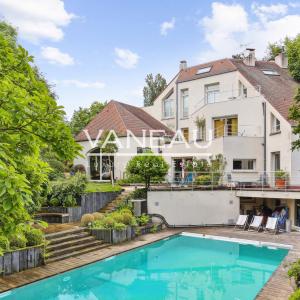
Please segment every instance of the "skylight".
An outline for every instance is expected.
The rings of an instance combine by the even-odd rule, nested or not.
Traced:
[[[210,72],[211,68],[211,66],[207,67],[198,69],[197,74],[196,72],[197,75]]]
[[[281,75],[276,71],[271,69],[267,70],[262,70],[262,72],[266,75],[277,76]]]

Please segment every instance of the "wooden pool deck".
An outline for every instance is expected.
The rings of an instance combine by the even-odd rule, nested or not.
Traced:
[[[156,241],[183,231],[197,233],[221,236],[267,242],[286,244],[292,245],[293,248],[262,290],[256,298],[260,300],[272,300],[287,299],[292,292],[292,288],[289,281],[287,274],[288,267],[290,263],[300,258],[300,232],[294,232],[287,234],[274,235],[254,232],[241,231],[226,227],[209,227],[205,228],[195,228],[167,229],[155,234],[148,234],[132,241],[95,251],[79,256],[66,259],[62,261],[54,262],[44,266],[28,270],[8,276],[0,278],[0,292],[2,292],[42,279],[82,266],[122,252]]]

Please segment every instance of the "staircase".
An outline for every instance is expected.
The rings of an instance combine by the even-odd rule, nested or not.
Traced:
[[[47,263],[65,259],[71,257],[77,256],[83,254],[93,251],[108,247],[111,244],[104,243],[103,241],[97,240],[92,236],[83,228],[78,228],[73,229],[59,232],[46,235],[46,239],[48,243],[46,250],[47,255],[46,262]]]
[[[116,198],[111,202],[109,203],[101,209],[100,208],[100,213],[107,214],[105,213],[109,213],[117,209],[117,208],[126,198],[131,192],[131,190],[125,190]]]

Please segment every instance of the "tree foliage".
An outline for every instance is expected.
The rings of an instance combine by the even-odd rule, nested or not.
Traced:
[[[266,55],[265,60],[274,60],[277,55],[281,53],[285,45],[285,42],[283,41],[277,41],[279,42],[269,43],[268,44],[266,51]]]
[[[38,205],[39,196],[42,190],[42,185],[46,183],[48,179],[49,165],[41,159],[41,150],[47,147],[61,160],[71,160],[78,154],[79,146],[75,143],[70,130],[64,121],[64,112],[62,107],[57,105],[56,101],[46,81],[34,65],[34,60],[23,47],[17,44],[15,30],[3,22],[0,25],[0,232],[7,235],[11,234],[22,224],[30,219],[28,210]]]
[[[126,167],[126,172],[131,175],[135,175],[139,176],[144,179],[145,187],[147,190],[150,186],[151,178],[158,177],[163,177],[168,173],[169,166],[166,162],[162,156],[156,155],[150,152],[145,155],[138,155],[132,158],[128,163]]]
[[[292,39],[286,40],[286,48],[288,59],[288,65],[289,71],[295,80],[300,83],[300,34],[298,34],[296,38]],[[298,87],[294,98],[294,102],[290,109],[289,114],[289,118],[295,122],[295,126],[293,128],[293,134],[300,136],[300,87]],[[300,149],[300,140],[299,138],[293,142],[292,147],[293,150]]]
[[[160,93],[166,88],[167,84],[166,80],[165,79],[161,74],[157,74],[154,78],[152,73],[147,75],[145,81],[146,81],[146,85],[143,90],[144,100],[144,106],[152,106],[154,101]]]
[[[75,135],[79,133],[98,113],[105,107],[106,103],[101,103],[96,101],[91,104],[89,108],[83,108],[81,107],[73,113],[72,117],[69,124],[73,135]]]

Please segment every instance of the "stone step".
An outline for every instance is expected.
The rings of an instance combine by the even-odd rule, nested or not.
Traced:
[[[47,264],[53,262],[65,259],[72,257],[75,257],[84,254],[94,251],[102,249],[110,246],[110,244],[104,243],[103,243],[96,246],[84,248],[84,249],[72,252],[73,253],[69,253],[54,257],[49,257],[46,261]]]
[[[96,240],[95,239],[93,236],[87,235],[89,236],[82,237],[64,242],[53,244],[47,246],[47,251],[51,253],[51,252],[63,249],[68,249],[71,247],[84,244],[85,245]]]
[[[79,239],[90,236],[91,235],[87,232],[83,232],[81,233],[68,235],[56,238],[55,238],[48,240],[49,244],[50,245],[52,246],[53,245],[62,243],[70,241]]]
[[[71,235],[84,232],[87,230],[85,228],[81,228],[79,227],[77,228],[64,231],[62,231],[54,233],[48,234],[45,236],[47,240],[50,240],[58,238],[68,236],[66,235]]]
[[[70,254],[77,251],[91,247],[96,246],[103,244],[103,241],[96,240],[94,239],[93,241],[86,243],[73,246],[62,249],[56,250],[50,252],[46,252],[48,253],[48,257],[51,258],[64,255],[65,254],[70,253]]]

